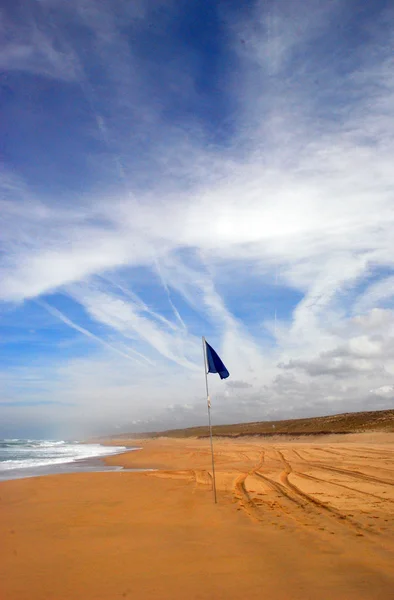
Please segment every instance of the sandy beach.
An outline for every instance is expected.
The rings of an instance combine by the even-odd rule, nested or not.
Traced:
[[[218,493],[218,505],[213,503],[209,440],[163,438],[137,441],[142,450],[105,458],[107,465],[121,465],[127,468],[152,468],[158,471],[140,472],[75,473],[0,482],[0,600],[114,600],[123,598],[164,599],[268,599],[273,600],[392,599],[394,586],[394,434],[356,434],[351,436],[290,439],[243,438],[215,440]]]

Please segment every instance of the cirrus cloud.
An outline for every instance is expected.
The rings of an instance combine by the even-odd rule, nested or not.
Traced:
[[[352,36],[346,34],[346,23],[355,16],[347,2],[308,2],[309,10],[295,16],[293,2],[277,2],[274,9],[258,1],[237,15],[228,7],[203,8],[210,14],[209,23],[193,2],[181,16],[182,4],[154,2],[130,8],[126,2],[71,2],[66,6],[50,0],[32,14],[5,14],[3,23],[12,23],[12,34],[1,60],[8,77],[6,86],[17,102],[3,101],[9,134],[13,139],[0,181],[3,190],[0,298],[3,304],[0,326],[7,341],[7,374],[24,366],[26,379],[35,368],[47,384],[41,395],[78,403],[55,417],[88,429],[92,407],[98,407],[92,430],[130,414],[130,423],[166,415],[166,406],[181,406],[184,424],[200,418],[193,408],[202,398],[200,335],[205,334],[217,348],[233,376],[228,385],[237,395],[237,404],[224,394],[219,381],[211,381],[219,421],[271,417],[280,405],[282,416],[349,409],[372,401],[369,392],[391,386],[393,370],[393,236],[394,66],[387,44],[381,42],[380,31],[393,40],[394,14],[378,6],[368,15],[357,15]],[[10,349],[13,339],[21,339],[21,319],[42,333],[39,365],[31,365],[31,349],[21,344],[18,359]],[[20,403],[27,393],[7,380],[5,392]],[[36,91],[31,101],[22,93],[24,80]],[[30,133],[22,141],[17,115]],[[194,27],[194,35],[185,40],[184,31]]]

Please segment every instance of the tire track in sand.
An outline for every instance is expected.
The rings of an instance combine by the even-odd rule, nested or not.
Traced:
[[[310,466],[321,469],[337,473],[344,475],[351,476],[357,479],[390,486],[394,486],[394,480],[389,480],[380,478],[353,470],[336,467],[319,462],[309,461],[304,461]]]
[[[341,487],[359,494],[368,496],[384,502],[394,503],[394,499],[390,498],[385,498],[372,493],[373,492],[367,492],[363,490],[359,490],[350,486],[334,481],[321,478],[297,471],[293,471],[296,475],[301,477],[307,479],[335,486]]]
[[[331,530],[334,524],[338,522],[342,528],[346,524],[351,532],[356,528],[356,533],[360,535],[359,531],[362,527],[357,523],[344,523],[345,516],[328,506],[307,494],[301,490],[287,478],[293,471],[291,466],[280,451],[274,449],[280,463],[285,467],[280,476],[282,481],[279,482],[258,471],[253,474],[263,480],[270,489],[279,495],[279,502],[275,502],[273,505],[269,502],[265,501],[266,506],[277,511],[278,509],[287,517],[305,527],[313,527],[314,531]],[[337,517],[333,523],[331,516]]]
[[[353,458],[353,462],[355,460],[365,459],[369,461],[376,459],[376,455],[370,454],[369,455],[361,454],[350,453],[350,451],[346,452],[345,450],[341,452],[334,450],[330,448],[316,447],[312,447],[312,449],[317,451],[326,453],[330,455],[335,455],[341,458],[345,462],[349,460],[349,457]],[[387,471],[389,475],[394,475],[394,470],[383,466],[379,465],[379,470]],[[382,452],[377,455],[383,460],[392,460],[392,456],[385,456]],[[373,469],[375,467],[372,465],[367,465],[363,460],[363,466],[368,467]],[[356,446],[355,450],[359,450]]]
[[[258,464],[250,471],[246,473],[242,473],[234,480],[233,494],[235,499],[239,505],[239,509],[241,509],[249,515],[253,519],[259,521],[263,520],[260,508],[253,500],[247,490],[245,483],[248,476],[254,475],[257,469],[261,467],[264,461],[265,455],[263,450],[260,455]]]
[[[283,464],[284,469],[280,476],[283,484],[290,488],[293,492],[301,497],[306,501],[314,506],[319,511],[321,516],[325,513],[331,515],[339,521],[343,525],[349,526],[355,529],[360,536],[362,531],[367,531],[358,521],[351,519],[334,507],[315,498],[300,488],[294,483],[289,478],[293,470],[290,464],[281,451],[277,449],[275,449]]]

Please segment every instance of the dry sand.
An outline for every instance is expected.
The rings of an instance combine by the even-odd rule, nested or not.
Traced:
[[[394,599],[394,434],[364,434],[352,436],[302,440],[220,439],[215,442],[219,504],[212,502],[209,441],[163,439],[139,441],[144,450],[106,458],[107,464],[161,469],[150,473],[113,472],[58,475],[0,483],[0,600],[115,600],[124,598],[201,600],[210,599],[331,600]]]

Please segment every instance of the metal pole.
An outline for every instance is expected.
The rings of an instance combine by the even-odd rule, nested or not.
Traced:
[[[202,339],[204,360],[204,364],[205,378],[207,399],[208,417],[209,424],[210,442],[211,449],[212,467],[213,492],[214,494],[214,502],[217,503],[216,483],[215,470],[214,458],[213,445],[212,433],[211,418],[210,409],[211,411],[211,404],[209,395],[208,384],[208,376],[207,378],[208,369],[206,351],[205,338],[203,335]]]

